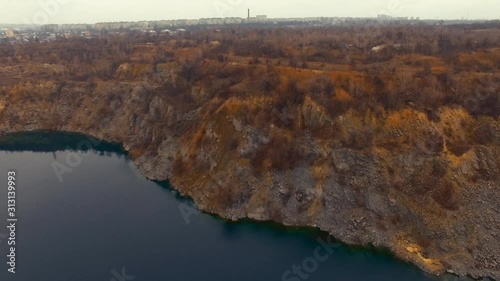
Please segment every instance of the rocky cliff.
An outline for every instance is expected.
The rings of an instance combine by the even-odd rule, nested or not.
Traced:
[[[274,221],[288,225],[318,227],[347,244],[368,245],[388,249],[401,259],[412,262],[423,270],[436,275],[448,272],[476,277],[500,278],[500,122],[498,111],[488,114],[478,114],[469,108],[450,103],[427,110],[412,102],[393,109],[370,107],[356,108],[348,103],[355,99],[356,88],[331,88],[329,96],[335,105],[348,104],[344,109],[331,109],[323,97],[319,97],[314,88],[306,89],[293,83],[289,77],[273,82],[273,72],[294,76],[289,67],[281,67],[271,70],[266,66],[257,66],[238,80],[229,82],[224,75],[190,84],[185,65],[176,63],[152,65],[128,62],[117,67],[112,79],[85,81],[59,81],[55,79],[18,79],[54,66],[32,64],[20,70],[7,65],[0,71],[13,80],[4,83],[0,97],[0,135],[21,131],[50,130],[79,132],[112,142],[121,143],[144,175],[153,180],[169,180],[174,188],[192,199],[201,210],[232,220],[246,218]],[[498,102],[498,76],[487,79],[494,91],[484,91],[469,101],[479,107],[484,100]],[[234,62],[216,71],[238,75],[241,63]],[[203,77],[209,76],[218,64],[208,59],[196,67],[208,69]],[[315,70],[303,69],[300,74],[310,80]],[[259,84],[262,94],[254,92],[253,84]],[[322,70],[321,75],[332,75],[333,81],[335,73]],[[313,85],[323,84],[325,78],[321,76]]]
[[[466,129],[483,124],[460,108],[443,108],[438,112],[440,122],[431,122],[424,113],[409,109],[378,117],[372,116],[362,118],[351,112],[339,117],[336,124],[324,117],[320,106],[308,100],[290,115],[290,120],[334,129],[333,135],[348,135],[350,131],[359,131],[364,125],[375,129],[376,133],[362,132],[348,139],[352,142],[365,142],[366,134],[372,134],[373,146],[351,148],[340,140],[315,137],[306,132],[300,135],[292,135],[272,123],[267,129],[260,129],[245,121],[241,115],[258,107],[265,107],[266,100],[229,99],[220,105],[213,114],[203,115],[202,109],[184,112],[175,105],[144,97],[146,90],[137,85],[99,83],[93,90],[76,86],[65,88],[55,102],[42,100],[36,102],[14,101],[15,95],[4,97],[0,130],[2,134],[43,129],[80,132],[123,145],[144,175],[151,179],[169,180],[176,189],[193,199],[200,209],[233,220],[247,217],[258,220],[271,220],[290,225],[319,227],[346,243],[389,248],[399,257],[413,262],[426,271],[439,274],[447,270],[463,275],[499,277],[500,257],[500,201],[499,192],[500,126],[498,120],[487,118],[480,121],[492,127],[491,143],[469,147],[458,153],[452,152],[455,139],[459,142]],[[26,85],[28,91],[35,91],[43,97],[52,85]],[[120,100],[110,100],[114,92],[120,92]],[[162,113],[161,124],[150,119]],[[98,118],[99,111],[111,109],[110,113]],[[253,158],[263,157],[256,168]],[[284,164],[276,162],[284,156]]]

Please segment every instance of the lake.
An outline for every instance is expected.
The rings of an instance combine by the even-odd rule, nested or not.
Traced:
[[[191,201],[181,197],[165,183],[152,182],[141,176],[135,166],[118,147],[107,144],[97,144],[96,150],[78,151],[71,149],[84,149],[76,144],[85,137],[76,134],[68,139],[66,134],[29,133],[27,138],[14,138],[0,143],[0,234],[7,234],[7,171],[16,170],[16,207],[18,221],[16,225],[16,274],[7,273],[7,241],[0,235],[0,280],[28,281],[115,281],[216,280],[220,281],[291,280],[374,281],[405,280],[409,281],[444,280],[426,275],[413,266],[403,263],[384,253],[335,245],[327,247],[317,240],[328,241],[324,233],[309,229],[286,228],[270,223],[244,222],[230,223],[210,215],[195,212]],[[72,160],[70,170],[58,177],[53,167],[67,164],[68,159]]]

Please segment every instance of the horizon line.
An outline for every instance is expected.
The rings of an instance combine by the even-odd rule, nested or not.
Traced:
[[[36,26],[59,25],[94,25],[98,24],[121,23],[132,23],[149,22],[172,21],[192,20],[229,19],[240,19],[245,20],[249,18],[243,17],[211,17],[209,18],[188,18],[166,19],[149,20],[109,21],[110,22],[103,21],[91,23],[90,22],[68,23],[50,23],[44,24],[22,23],[4,23],[0,22],[0,25]],[[432,21],[496,21],[500,21],[500,19],[478,18],[452,18],[448,19],[440,18],[424,18],[413,16],[402,16],[398,17],[389,17],[388,19],[400,20],[402,19],[409,20]],[[370,17],[352,16],[312,16],[308,17],[283,17],[265,18],[265,21],[279,20],[288,19],[292,20],[305,19],[317,19],[321,18],[328,19],[377,19],[377,17],[369,16]],[[255,16],[249,19],[257,19]]]

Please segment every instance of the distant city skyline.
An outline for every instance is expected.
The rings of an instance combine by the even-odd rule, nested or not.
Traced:
[[[441,1],[429,0],[289,0],[270,1],[260,0],[186,0],[182,1],[166,0],[131,0],[127,1],[109,0],[0,0],[1,9],[0,14],[0,24],[47,24],[86,23],[155,20],[190,19],[225,17],[238,17],[245,18],[247,14],[247,9],[251,9],[251,16],[266,15],[271,18],[320,17],[376,17],[379,13],[395,17],[419,17],[423,19],[499,19],[500,0],[482,0],[478,1],[462,0],[445,0]]]

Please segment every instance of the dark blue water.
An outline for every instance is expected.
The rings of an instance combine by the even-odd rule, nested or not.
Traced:
[[[327,239],[324,234],[310,230],[287,229],[269,224],[247,222],[229,223],[205,214],[191,214],[191,202],[181,198],[169,189],[142,177],[131,162],[122,153],[89,151],[71,171],[62,175],[62,183],[52,168],[54,161],[64,164],[70,151],[46,152],[12,152],[0,151],[0,233],[6,233],[7,203],[7,171],[16,170],[17,202],[17,247],[16,274],[7,273],[7,245],[5,239],[0,243],[0,280],[45,281],[117,281],[216,280],[220,281],[291,280],[373,281],[404,280],[438,280],[425,275],[414,267],[400,262],[386,255],[367,250],[356,250],[338,246],[330,255],[316,239]],[[300,266],[300,272],[293,273],[293,265]],[[190,215],[187,221],[180,210]],[[317,247],[316,253],[321,255],[321,261],[314,257]],[[288,270],[289,274],[283,280],[283,273]]]

